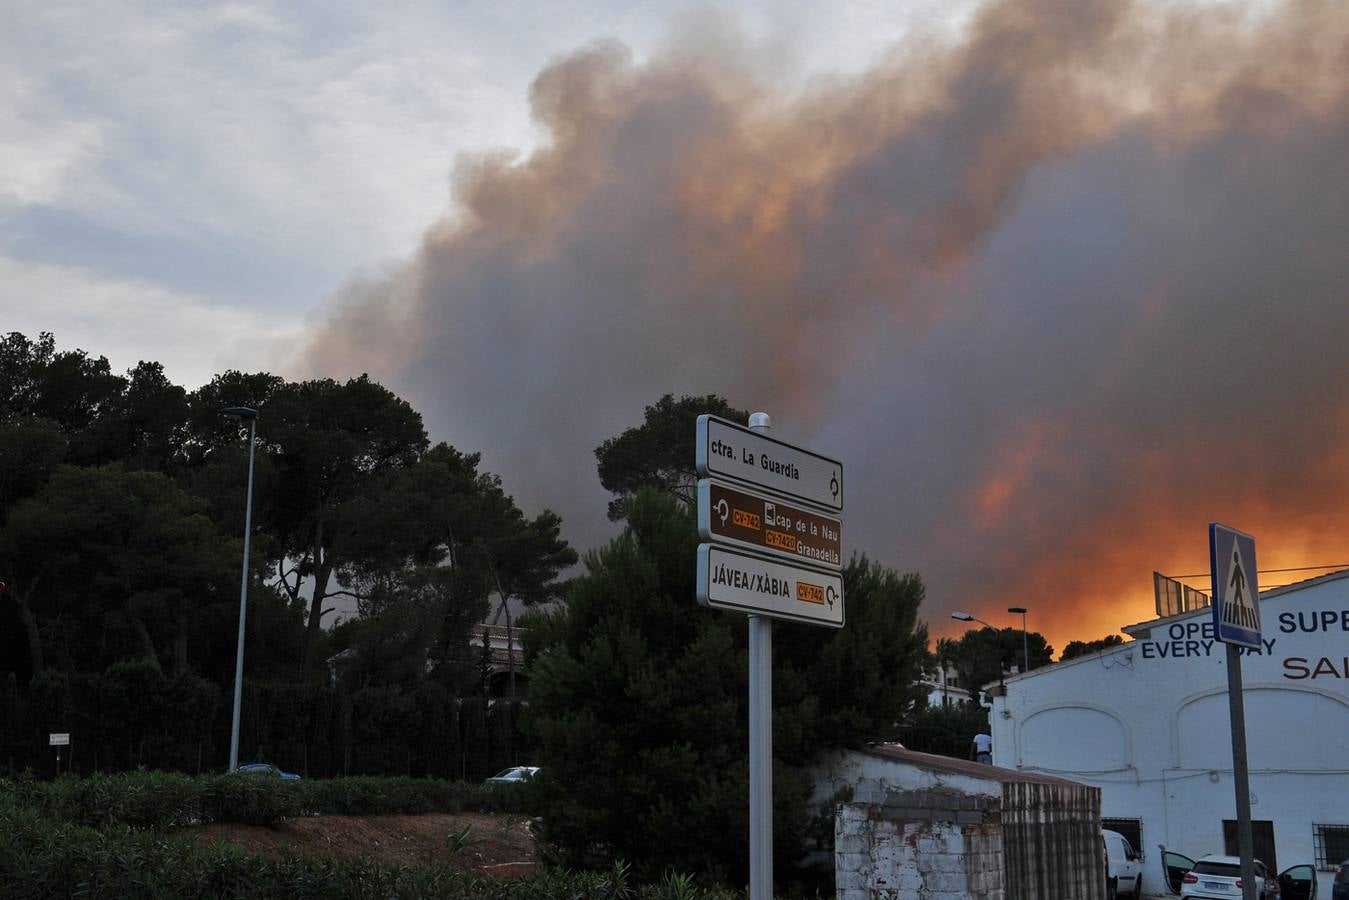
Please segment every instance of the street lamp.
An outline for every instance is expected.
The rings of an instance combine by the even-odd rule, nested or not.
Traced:
[[[259,413],[254,409],[240,406],[224,408],[222,414],[236,417],[249,423],[249,461],[247,486],[239,619],[229,764],[229,772],[237,771],[238,759],[246,612],[247,605],[251,519],[256,421]]]
[[[997,629],[989,623],[971,614],[957,611],[952,613],[950,617],[953,619],[966,622],[977,622],[991,629],[997,631]],[[1003,684],[1003,667],[1001,661],[999,661],[999,683]]]
[[[1014,614],[1019,613],[1022,617],[1023,645],[1023,672],[1029,671],[1028,654],[1028,644],[1026,622],[1027,609],[1023,607],[1010,607],[1007,611]]]
[[[995,627],[985,621],[968,613],[962,612],[953,612],[950,617],[956,620],[968,622],[978,622],[988,627],[992,628]]]

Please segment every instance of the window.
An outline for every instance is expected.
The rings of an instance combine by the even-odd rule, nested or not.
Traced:
[[[1318,824],[1314,826],[1314,845],[1317,868],[1333,871],[1342,863],[1349,860],[1349,825]]]
[[[1118,818],[1102,817],[1101,822],[1102,829],[1114,831],[1122,835],[1134,850],[1139,860],[1145,859],[1141,832],[1142,820],[1137,818]]]
[[[1264,863],[1269,872],[1279,872],[1276,856],[1273,822],[1269,820],[1252,820],[1252,828],[1254,857]],[[1237,821],[1233,820],[1223,820],[1223,826],[1225,853],[1234,856],[1238,855]]]

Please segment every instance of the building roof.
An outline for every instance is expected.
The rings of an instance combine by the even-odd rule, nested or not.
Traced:
[[[936,771],[962,775],[1006,783],[1011,782],[1052,784],[1085,787],[1082,783],[1048,775],[998,767],[988,764],[910,750],[895,744],[876,744],[867,747],[860,751],[869,755],[897,761]]]

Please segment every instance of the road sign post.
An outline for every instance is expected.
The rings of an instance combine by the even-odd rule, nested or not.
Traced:
[[[843,604],[841,521],[827,514],[842,511],[842,466],[839,462],[767,436],[772,424],[766,412],[751,415],[749,429],[707,414],[697,418],[696,463],[701,480],[697,492],[700,536],[707,542],[698,549],[697,593],[701,605],[748,614],[749,662],[749,736],[750,900],[771,900],[773,895],[772,846],[772,628],[774,618],[829,627],[843,626]]]
[[[1243,647],[1260,648],[1262,644],[1258,597],[1258,575],[1254,537],[1216,523],[1209,525],[1209,541],[1212,587],[1212,615],[1217,639],[1225,643],[1238,837],[1238,851],[1241,861],[1241,881],[1244,900],[1257,900],[1259,894],[1255,881],[1249,783],[1241,657]]]
[[[61,773],[61,747],[70,745],[70,737],[69,733],[49,733],[49,746],[55,747],[56,753],[56,773],[58,777]]]

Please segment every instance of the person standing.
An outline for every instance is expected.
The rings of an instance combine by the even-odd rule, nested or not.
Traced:
[[[970,758],[980,763],[991,764],[992,760],[991,752],[992,746],[992,736],[982,731],[972,738],[970,749]]]

